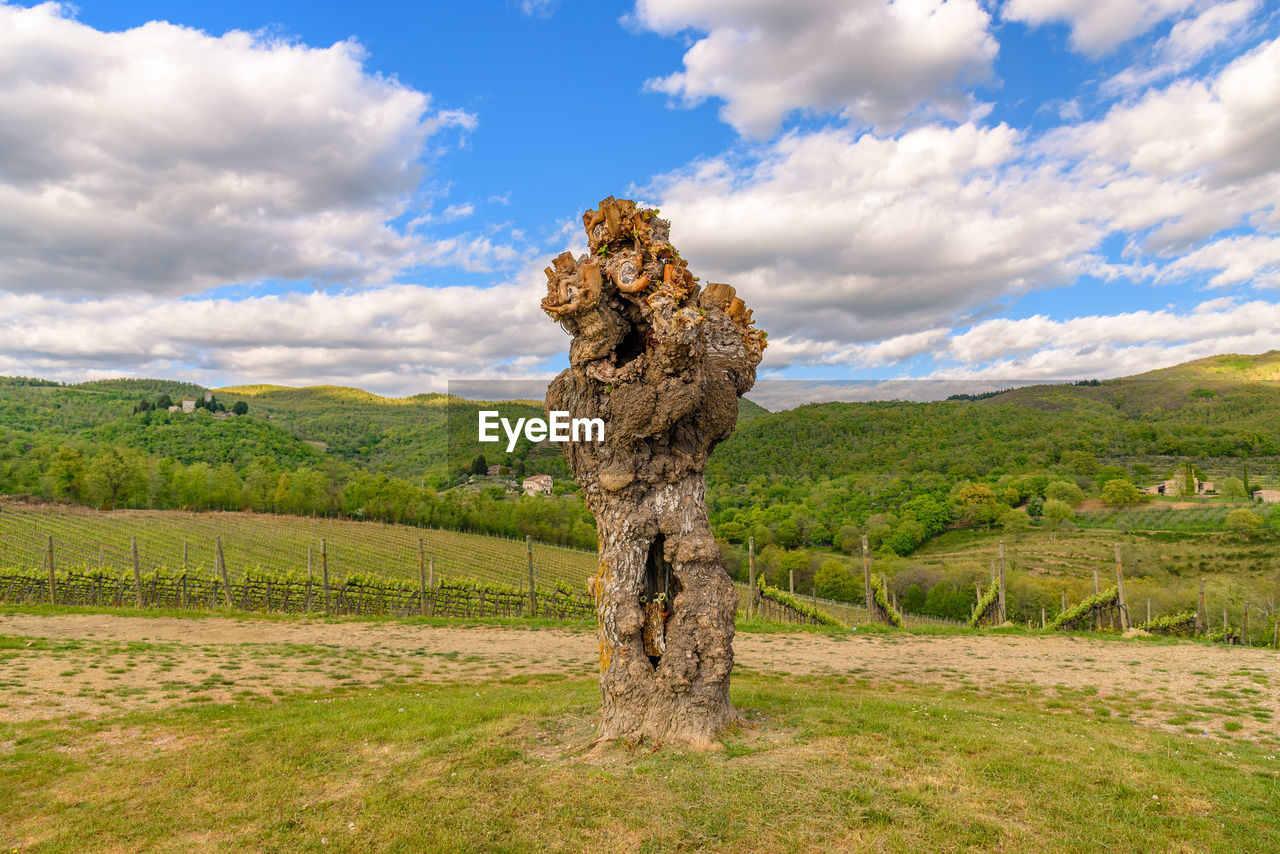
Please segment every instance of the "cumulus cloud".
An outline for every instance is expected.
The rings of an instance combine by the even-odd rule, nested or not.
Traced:
[[[1182,20],[1173,25],[1168,35],[1158,41],[1152,51],[1150,61],[1126,69],[1103,84],[1101,92],[1110,96],[1137,91],[1152,83],[1189,69],[1216,49],[1232,40],[1242,32],[1260,6],[1259,0],[1233,0],[1211,6],[1195,17]]]
[[[1273,235],[1252,234],[1232,236],[1213,241],[1185,255],[1178,257],[1162,269],[1157,278],[1160,282],[1190,277],[1208,271],[1217,271],[1208,280],[1207,287],[1218,288],[1248,282],[1259,288],[1280,288],[1280,237]]]
[[[951,339],[949,349],[956,359],[983,366],[940,370],[932,376],[939,379],[1013,378],[1022,381],[1122,376],[1223,353],[1255,353],[1280,348],[1280,304],[1258,300],[1242,302],[1227,298],[1206,301],[1183,313],[1172,310],[1139,311],[1056,320],[1041,315],[1017,320],[997,319],[986,321]]]
[[[1003,124],[988,129],[967,124],[956,127],[928,126],[888,139],[838,130],[788,135],[771,148],[769,156],[750,170],[736,171],[725,162],[711,162],[669,178],[655,190],[674,224],[672,237],[693,266],[711,279],[734,282],[772,335],[790,343],[770,352],[773,361],[806,353],[798,341],[868,343],[946,325],[992,301],[1074,277],[1094,264],[1088,253],[1105,232],[1084,194],[1066,192],[1058,171],[1020,162],[1020,135]],[[855,349],[848,352],[855,362],[867,355]]]
[[[90,295],[127,291],[186,295],[225,284],[272,279],[306,279],[353,284],[383,282],[403,266],[430,262],[441,250],[390,226],[421,181],[420,160],[426,140],[446,127],[473,128],[476,120],[469,112],[433,110],[428,95],[362,69],[362,47],[350,41],[319,49],[244,31],[217,36],[157,21],[122,32],[100,32],[69,17],[68,8],[48,2],[32,9],[0,4],[0,285],[7,291]]]
[[[231,382],[271,382],[294,385],[325,383],[352,385],[391,395],[445,390],[449,379],[539,375],[541,362],[565,351],[566,336],[537,309],[541,289],[532,271],[517,282],[487,288],[398,285],[341,292],[259,296],[238,300],[203,298],[180,300],[140,293],[71,301],[48,295],[0,293],[0,374],[15,373],[73,380],[106,376],[180,376],[216,384]]]
[[[1164,283],[1194,278],[1214,287],[1276,287],[1280,146],[1280,41],[1273,40],[1236,59],[1211,78],[1179,80],[1134,102],[1119,103],[1101,118],[1032,137],[1003,125],[925,125],[889,138],[842,128],[793,132],[760,149],[761,157],[744,163],[728,157],[702,161],[645,189],[674,221],[673,238],[696,269],[737,286],[771,334],[768,366],[775,369],[797,364],[891,365],[931,351],[937,330],[967,327],[1030,290],[1072,283],[1082,275]],[[1106,260],[1103,242],[1118,235],[1127,246],[1123,261]],[[1252,235],[1229,234],[1246,227]]]
[[[1104,53],[1119,44],[1144,33],[1160,22],[1179,16],[1196,6],[1202,0],[1006,0],[1001,10],[1003,19],[1023,22],[1031,26],[1040,26],[1051,23],[1066,23],[1071,29],[1070,43],[1076,50],[1093,55]]]
[[[1161,90],[1152,90],[1136,102],[1114,105],[1102,119],[1049,133],[1038,145],[1043,155],[1073,162],[1074,179],[1101,187],[1096,203],[1106,208],[1113,230],[1133,233],[1132,251],[1148,251],[1167,261],[1192,250],[1221,231],[1246,225],[1262,231],[1277,231],[1276,199],[1280,197],[1280,149],[1274,142],[1280,132],[1280,40],[1269,41],[1229,63],[1215,78],[1178,80]]]
[[[638,0],[633,18],[641,26],[667,36],[687,30],[703,33],[684,54],[684,70],[648,82],[649,88],[694,104],[710,97],[724,100],[721,116],[743,134],[768,137],[790,112],[838,113],[854,123],[894,126],[921,109],[961,120],[977,107],[966,89],[974,83],[988,79],[999,46],[988,30],[992,20],[977,0],[897,0],[798,0],[782,3],[765,0],[730,4],[717,0]]]

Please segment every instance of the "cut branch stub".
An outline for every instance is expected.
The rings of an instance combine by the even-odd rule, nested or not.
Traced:
[[[751,388],[765,345],[764,334],[751,326],[751,313],[728,284],[701,286],[670,241],[670,224],[630,201],[609,198],[583,216],[590,252],[578,258],[565,252],[547,268],[548,290],[541,306],[571,334],[570,365],[548,388],[546,408],[606,422],[603,442],[565,443],[565,456],[596,518],[600,543],[600,568],[592,583],[600,625],[601,737],[710,746],[717,731],[735,718],[728,696],[736,595],[708,525],[703,474],[708,454],[735,428],[738,397]]]

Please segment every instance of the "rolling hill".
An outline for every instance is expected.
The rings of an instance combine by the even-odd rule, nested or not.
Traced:
[[[984,397],[919,403],[898,401],[812,404],[774,413],[743,400],[738,430],[714,452],[707,469],[710,515],[733,564],[742,562],[747,537],[780,550],[855,551],[863,533],[877,550],[909,555],[959,519],[958,492],[970,483],[992,491],[995,517],[1009,508],[1033,509],[1052,481],[1073,482],[1095,501],[1105,481],[1122,477],[1142,486],[1162,479],[1187,462],[1209,481],[1238,478],[1247,490],[1280,485],[1280,351],[1253,356],[1224,355],[1120,379],[1023,387]],[[339,387],[240,386],[214,390],[220,400],[248,402],[248,416],[224,419],[135,410],[142,399],[203,393],[199,386],[156,380],[99,381],[72,386],[12,378],[0,381],[0,491],[106,505],[110,473],[117,450],[131,478],[111,497],[118,506],[165,508],[250,508],[261,511],[341,515],[552,538],[561,527],[567,544],[590,545],[593,535],[582,502],[560,497],[538,506],[511,501],[513,477],[545,471],[572,492],[558,447],[521,442],[514,452],[475,440],[476,411],[486,404],[438,395],[391,398]],[[455,487],[480,465],[510,465],[512,474]],[[540,403],[503,402],[504,413],[526,417],[541,413]]]

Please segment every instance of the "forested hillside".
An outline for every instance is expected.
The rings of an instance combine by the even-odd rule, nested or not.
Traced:
[[[1256,356],[1221,356],[1124,379],[1020,388],[992,395],[935,402],[824,403],[773,413],[744,400],[737,432],[716,451],[707,467],[711,517],[732,566],[743,560],[745,540],[754,536],[766,568],[799,567],[805,583],[812,583],[827,556],[857,552],[863,534],[877,551],[904,556],[947,530],[963,527],[997,530],[1088,525],[1091,508],[1122,509],[1143,500],[1136,489],[1173,476],[1213,481],[1223,487],[1194,501],[1215,501],[1257,516],[1257,523],[1238,515],[1231,524],[1256,527],[1262,537],[1280,518],[1246,502],[1255,489],[1280,485],[1280,352]],[[114,380],[67,386],[36,380],[0,379],[0,490],[102,506],[236,508],[388,519],[517,535],[537,527],[540,538],[589,548],[595,539],[589,515],[575,496],[518,500],[512,479],[535,473],[552,473],[560,491],[573,491],[558,447],[521,440],[514,451],[476,441],[476,412],[491,405],[438,395],[386,398],[350,388],[250,386],[214,390],[215,405],[190,414],[165,410],[183,396],[205,399],[200,386],[159,380]],[[540,416],[542,405],[530,401],[501,403],[504,416]],[[499,478],[477,477],[489,464],[508,467]],[[241,416],[210,410],[238,403],[247,411]],[[1225,508],[1217,528],[1228,529]]]

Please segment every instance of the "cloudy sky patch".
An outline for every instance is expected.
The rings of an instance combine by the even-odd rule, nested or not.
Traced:
[[[578,246],[580,212],[607,194],[629,194],[660,206],[684,255],[703,279],[733,282],[771,337],[764,370],[771,376],[834,379],[1067,379],[1135,372],[1215,353],[1280,348],[1280,89],[1280,24],[1275,6],[1256,0],[1018,0],[741,2],[640,0],[633,5],[494,1],[466,7],[371,11],[318,9],[303,3],[226,4],[162,17],[119,3],[0,5],[0,372],[74,380],[116,375],[181,377],[213,385],[249,382],[342,383],[393,395],[443,389],[450,380],[540,378],[562,367],[567,338],[539,312],[541,268],[558,252]]]

